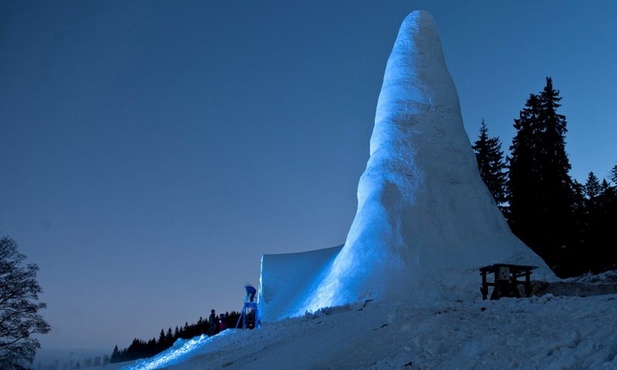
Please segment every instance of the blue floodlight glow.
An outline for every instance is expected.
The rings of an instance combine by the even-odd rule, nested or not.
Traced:
[[[139,360],[132,364],[121,368],[120,370],[153,370],[178,364],[186,361],[197,354],[201,350],[205,349],[208,343],[211,343],[214,339],[226,335],[230,335],[238,330],[232,329],[227,329],[216,335],[211,337],[203,334],[201,336],[186,340],[182,339],[178,339],[173,345],[172,347],[150,358]]]

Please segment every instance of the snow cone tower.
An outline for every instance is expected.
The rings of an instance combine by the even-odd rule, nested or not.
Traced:
[[[512,234],[506,222],[480,177],[475,156],[463,125],[457,92],[446,65],[435,22],[430,14],[424,11],[416,11],[407,16],[402,24],[387,64],[376,111],[375,124],[370,143],[370,158],[358,186],[358,209],[344,246],[334,261],[328,273],[308,302],[308,309],[342,304],[364,299],[392,298],[397,299],[420,299],[457,294],[468,275],[476,291],[479,286],[477,267],[494,263],[513,263],[540,266],[537,274],[549,279],[553,274],[541,259]]]
[[[501,213],[480,177],[475,156],[463,125],[456,88],[446,66],[435,22],[430,14],[424,11],[416,11],[407,16],[401,26],[387,64],[376,111],[375,123],[370,142],[370,158],[358,184],[358,209],[344,244],[340,249],[331,249],[333,257],[316,270],[315,276],[307,276],[308,282],[299,302],[281,307],[295,308],[287,315],[294,316],[322,308],[371,299],[408,300],[415,302],[448,298],[472,299],[474,294],[480,296],[479,267],[496,263],[507,263],[539,266],[534,272],[535,279],[552,280],[557,279],[540,257],[513,235]],[[262,279],[267,275],[267,260],[262,258]],[[262,280],[262,289],[269,290]]]

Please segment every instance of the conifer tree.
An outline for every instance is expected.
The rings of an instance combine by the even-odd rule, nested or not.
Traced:
[[[167,339],[165,335],[164,329],[161,329],[161,331],[159,335],[158,344],[159,351],[162,351],[168,348],[169,347],[167,344]]]
[[[574,201],[574,184],[569,175],[570,165],[565,149],[566,118],[557,112],[561,98],[558,91],[553,88],[552,79],[547,76],[545,88],[539,95],[531,94],[514,125],[517,132],[510,148],[508,189],[509,195],[509,222],[514,233],[524,242],[541,256],[558,275],[565,277],[574,273],[569,268],[576,253],[576,233],[573,213]]]
[[[504,210],[503,206],[506,200],[506,165],[501,147],[501,143],[498,137],[489,137],[488,130],[484,118],[481,123],[480,134],[472,147],[475,153],[481,177],[500,209]]]
[[[617,165],[615,165],[611,168],[611,172],[610,179],[616,186],[617,184]]]
[[[538,120],[539,112],[538,95],[530,94],[523,109],[519,112],[519,118],[514,120],[515,136],[510,147],[510,155],[508,159],[508,177],[507,182],[508,204],[508,221],[513,232],[524,242],[530,246],[537,244],[533,228],[540,220],[533,208],[539,199],[538,188],[540,177],[535,166],[534,139],[537,135],[535,124]]]
[[[617,258],[611,245],[610,240],[614,240],[614,232],[617,226],[617,186],[612,186],[604,179],[600,185],[600,190],[596,204],[596,217],[594,223],[596,234],[596,243],[595,248],[597,252],[595,262],[592,266],[592,272],[600,272],[608,270],[613,270],[617,268]]]
[[[120,352],[117,345],[115,345],[112,352],[110,360],[110,364],[111,363],[121,362],[122,361]]]
[[[584,190],[586,198],[592,202],[594,202],[601,192],[602,188],[599,180],[596,175],[591,171],[588,175],[586,182],[584,186]]]
[[[583,212],[577,212],[578,226],[580,233],[580,252],[578,255],[578,266],[580,266],[581,273],[597,269],[593,266],[597,265],[598,228],[601,214],[600,201],[601,187],[598,177],[591,171],[587,177],[585,184],[581,186],[583,203]]]

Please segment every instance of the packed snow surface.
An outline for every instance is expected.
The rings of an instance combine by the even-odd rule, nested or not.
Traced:
[[[212,337],[199,337],[186,341],[178,341],[174,347],[152,358],[126,364],[123,370],[168,369],[180,370],[233,369],[338,369],[370,369],[379,370],[402,369],[613,369],[617,369],[617,293],[586,296],[556,296],[551,293],[527,298],[502,298],[498,300],[469,299],[464,301],[447,301],[427,306],[410,306],[402,302],[387,304],[383,302],[372,301],[322,310],[300,317],[264,324],[261,329],[249,330],[230,329]],[[589,292],[596,294],[601,289],[594,285],[588,285]],[[614,274],[612,283],[601,286],[617,288]]]

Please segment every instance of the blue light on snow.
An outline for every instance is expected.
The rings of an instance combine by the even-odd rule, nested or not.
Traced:
[[[207,335],[203,335],[186,340],[179,339],[174,343],[172,347],[150,358],[139,360],[132,364],[119,369],[121,370],[153,370],[178,364],[186,361],[195,355],[201,350],[205,349],[207,344],[211,342],[218,337],[231,334],[237,330],[232,329],[228,329],[212,337],[208,337]]]

